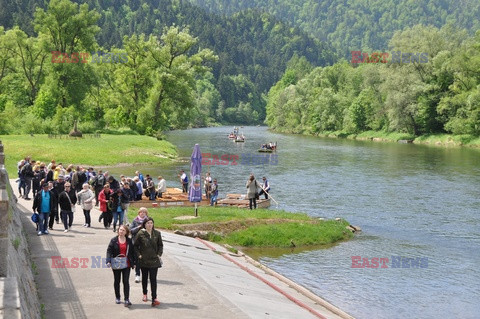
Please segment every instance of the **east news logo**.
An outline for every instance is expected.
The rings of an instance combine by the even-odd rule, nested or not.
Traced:
[[[390,61],[387,60],[390,55],[388,52],[378,53],[380,52],[375,52],[370,55],[368,53],[359,51],[351,51],[352,58],[351,63],[388,63],[386,62],[393,63],[405,64],[414,63],[428,63],[428,53],[415,53],[396,51],[392,51],[392,57]]]
[[[391,256],[391,259],[387,257],[375,257],[371,258],[358,256],[351,256],[351,262],[352,260],[351,268],[389,268],[388,264],[391,262],[391,268],[428,268],[428,257],[415,257],[415,258],[399,256]]]

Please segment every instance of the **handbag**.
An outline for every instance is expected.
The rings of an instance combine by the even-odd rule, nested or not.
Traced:
[[[127,258],[125,255],[121,254],[120,254],[111,259],[111,268],[115,270],[117,270],[124,269],[128,267]]]
[[[71,212],[74,213],[75,213],[75,207],[72,202],[68,193],[65,191],[66,195],[71,207]]]
[[[259,194],[258,190],[255,194],[255,199],[258,200],[259,200]]]
[[[39,222],[39,214],[37,213],[33,213],[33,215],[31,217],[32,222],[37,223]]]
[[[118,270],[127,268],[128,266],[127,258],[128,254],[129,247],[127,244],[127,249],[126,256],[122,254],[120,254],[115,257],[111,259],[111,268],[115,270]]]

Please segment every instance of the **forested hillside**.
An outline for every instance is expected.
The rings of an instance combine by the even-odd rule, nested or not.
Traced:
[[[197,83],[196,112],[195,118],[187,121],[190,125],[205,125],[215,122],[260,123],[265,119],[265,101],[264,96],[275,82],[279,80],[285,70],[287,62],[294,56],[305,56],[308,61],[316,66],[333,64],[336,59],[332,49],[299,29],[292,27],[265,13],[254,10],[246,10],[227,17],[210,13],[186,1],[168,0],[138,0],[98,1],[86,0],[77,3],[86,3],[99,14],[95,24],[99,27],[94,36],[99,47],[106,51],[114,47],[121,48],[125,46],[124,37],[142,34],[160,36],[166,26],[188,26],[188,34],[198,39],[187,54],[192,54],[203,48],[210,48],[218,58],[218,62],[210,64],[212,76],[205,81]],[[33,15],[36,7],[47,9],[43,1],[31,0],[12,2],[5,0],[0,0],[0,20],[6,30],[18,25],[28,36],[35,37],[38,33],[34,30]],[[111,125],[126,125],[116,117],[115,121],[106,121]],[[102,110],[110,115],[111,110]],[[40,78],[38,85],[43,84]],[[113,105],[114,101],[105,104]],[[30,99],[29,104],[35,102]]]
[[[143,134],[160,135],[163,130],[232,122],[250,124],[265,122],[275,130],[311,134],[334,131],[340,134],[356,134],[366,131],[406,132],[413,135],[436,133],[480,135],[480,68],[479,1],[468,0],[457,3],[438,0],[404,1],[363,1],[263,0],[241,1],[206,0],[90,0],[74,2],[67,0],[24,0],[14,1],[0,0],[0,63],[0,133],[68,132],[76,122],[83,131],[129,129]],[[422,59],[405,63],[391,60],[380,62],[370,54],[394,51],[422,55]],[[371,57],[352,63],[351,51],[362,51]],[[328,42],[333,43],[348,59],[339,59]],[[89,55],[89,63],[82,58],[83,53]]]
[[[418,25],[395,33],[389,44],[393,49],[403,52],[425,52],[429,58],[425,61],[410,61],[394,62],[391,56],[385,63],[374,59],[364,60],[369,63],[352,64],[344,60],[328,67],[318,67],[310,71],[297,65],[292,65],[277,84],[269,91],[267,109],[267,124],[278,131],[309,134],[323,134],[334,131],[336,135],[358,134],[367,131],[405,132],[413,136],[436,133],[468,134],[472,136],[480,136],[480,31],[473,37],[468,36],[466,32],[447,26],[440,29]]]
[[[443,0],[420,0],[416,1],[394,0],[282,0],[189,0],[194,3],[213,12],[231,14],[250,8],[255,8],[265,11],[306,31],[323,41],[328,41],[337,49],[339,53],[346,57],[354,50],[377,51],[386,51],[388,42],[396,31],[419,24],[430,25],[440,28],[449,22],[458,27],[467,29],[472,34],[480,28],[480,1],[476,0],[449,1]]]

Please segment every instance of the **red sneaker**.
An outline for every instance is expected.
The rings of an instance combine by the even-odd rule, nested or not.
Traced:
[[[142,297],[143,302],[147,302],[148,300],[146,293],[144,296],[143,294],[143,299]]]
[[[152,301],[152,307],[154,307],[158,305],[160,305],[160,301],[157,300],[159,299],[156,299]]]

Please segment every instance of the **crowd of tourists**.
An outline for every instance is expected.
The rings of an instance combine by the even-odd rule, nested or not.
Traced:
[[[83,227],[91,227],[92,222],[90,212],[95,205],[101,212],[98,222],[103,222],[104,229],[108,229],[113,226],[113,231],[116,232],[118,226],[128,222],[127,213],[130,202],[142,200],[143,195],[152,201],[162,197],[167,190],[166,181],[162,176],[158,176],[158,181],[156,185],[149,174],[144,175],[137,170],[134,177],[128,177],[121,175],[119,180],[105,171],[100,170],[96,171],[91,167],[87,168],[71,164],[66,166],[53,160],[47,165],[43,162],[32,160],[29,156],[18,162],[18,195],[26,200],[30,200],[30,192],[33,198],[33,210],[39,214],[37,228],[38,236],[49,233],[53,228],[54,224],[63,224],[64,232],[68,232],[71,228],[77,204],[82,209],[85,219]],[[216,179],[212,179],[209,172],[205,174],[204,181],[205,194],[212,206],[216,205],[218,196],[218,184]],[[179,175],[183,193],[188,193],[189,180],[187,174],[182,170]]]
[[[157,271],[162,265],[163,243],[160,232],[154,228],[154,220],[148,216],[148,211],[144,206],[138,210],[138,214],[129,225],[125,214],[131,201],[141,200],[144,190],[161,197],[166,190],[165,180],[160,175],[158,188],[152,190],[151,179],[148,175],[144,178],[142,174],[136,171],[136,177],[130,178],[121,176],[119,181],[109,174],[100,170],[96,173],[93,168],[86,169],[81,166],[74,167],[70,165],[64,168],[61,162],[57,164],[53,159],[48,165],[41,162],[33,161],[28,157],[18,162],[18,191],[20,196],[26,200],[31,200],[29,195],[32,190],[34,216],[38,216],[36,221],[38,236],[48,234],[53,228],[55,221],[59,224],[61,219],[64,228],[64,232],[68,232],[72,227],[75,205],[79,204],[83,211],[85,218],[84,227],[91,227],[91,221],[90,212],[94,206],[99,206],[101,213],[99,221],[103,220],[104,228],[110,228],[113,221],[113,230],[117,234],[110,240],[106,253],[106,265],[112,269],[114,277],[114,283],[115,303],[119,304],[123,303],[127,308],[131,306],[129,293],[130,289],[129,282],[130,270],[135,268],[135,282],[142,282],[143,302],[148,302],[148,282],[150,282],[152,308],[160,304],[157,298]],[[120,286],[121,281],[123,285],[124,302],[121,301]]]
[[[18,195],[26,200],[30,200],[30,190],[32,191],[33,201],[33,210],[39,214],[39,220],[37,230],[39,235],[48,234],[48,230],[52,230],[55,222],[58,224],[62,221],[65,233],[71,229],[77,203],[81,208],[85,218],[84,227],[91,227],[91,219],[90,212],[96,205],[102,213],[99,218],[99,222],[103,221],[103,225],[107,229],[113,225],[113,231],[127,220],[126,212],[131,201],[141,200],[144,188],[147,188],[149,177],[145,179],[138,171],[134,178],[127,178],[122,175],[119,181],[108,173],[101,170],[97,172],[91,167],[87,169],[81,166],[68,165],[65,169],[61,163],[56,163],[54,159],[47,166],[44,162],[33,161],[28,157],[18,163]],[[162,187],[157,193],[161,196],[161,192],[166,191]]]
[[[81,207],[85,218],[84,227],[91,227],[90,211],[96,206],[100,209],[99,223],[103,220],[104,229],[108,229],[113,225],[113,232],[117,233],[110,241],[107,250],[106,266],[113,268],[115,303],[131,307],[129,279],[131,269],[135,269],[135,282],[142,282],[143,302],[148,302],[148,282],[150,281],[152,307],[160,304],[157,298],[157,273],[162,264],[163,243],[160,232],[154,228],[154,220],[148,216],[148,210],[142,206],[138,211],[138,215],[129,224],[126,214],[130,202],[141,200],[143,195],[152,200],[162,197],[166,190],[166,181],[159,175],[157,186],[149,175],[144,176],[137,170],[133,178],[121,175],[119,180],[101,170],[96,171],[91,167],[87,168],[70,165],[64,168],[63,164],[52,160],[48,165],[28,157],[18,162],[18,195],[26,200],[30,200],[30,190],[32,194],[34,214],[38,216],[36,222],[38,236],[50,233],[55,223],[62,222],[65,234],[71,229],[76,205]],[[268,199],[269,184],[264,176],[262,185],[257,182],[252,174],[247,182],[248,196],[250,203],[250,209],[256,208],[256,199],[263,193]],[[218,196],[218,182],[207,172],[203,179],[206,197],[212,206],[216,204]],[[188,192],[188,178],[183,169],[178,176],[184,193]],[[121,302],[120,283],[123,283],[124,302]],[[260,188],[261,192],[256,191]]]

